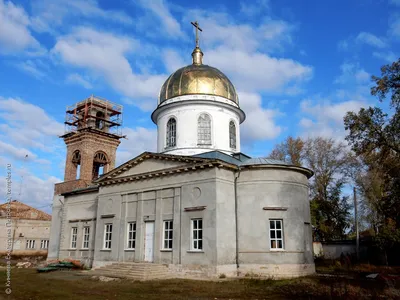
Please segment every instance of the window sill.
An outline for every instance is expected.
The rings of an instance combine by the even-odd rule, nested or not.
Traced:
[[[172,252],[172,249],[160,249],[160,252]]]
[[[124,251],[129,252],[135,252],[135,249],[124,249]]]
[[[101,252],[111,252],[111,249],[100,249]]]
[[[284,249],[270,249],[271,252],[286,252],[286,250]]]
[[[70,251],[76,251],[78,249],[76,248],[70,248],[66,250]]]
[[[202,250],[187,250],[187,253],[204,253],[204,251]]]
[[[80,251],[89,251],[89,248],[81,248]]]

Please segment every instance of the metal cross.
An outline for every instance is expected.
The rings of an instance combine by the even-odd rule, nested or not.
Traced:
[[[190,23],[196,28],[196,47],[199,47],[199,40],[198,33],[199,29],[201,32],[202,30],[199,26],[199,25],[197,21],[193,22]]]

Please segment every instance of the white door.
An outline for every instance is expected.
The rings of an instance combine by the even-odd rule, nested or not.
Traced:
[[[154,246],[154,232],[155,226],[154,222],[146,222],[145,238],[145,261],[149,262],[153,262]]]

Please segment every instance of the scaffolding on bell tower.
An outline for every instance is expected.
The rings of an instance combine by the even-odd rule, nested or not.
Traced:
[[[92,95],[91,96],[66,108],[65,127],[65,131],[63,137],[65,137],[84,130],[94,130],[100,133],[111,135],[120,138],[124,137],[122,135],[121,127],[123,119],[123,106],[112,102],[106,99]]]

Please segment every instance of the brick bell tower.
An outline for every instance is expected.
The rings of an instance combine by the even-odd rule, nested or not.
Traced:
[[[121,133],[122,117],[122,105],[115,104],[105,99],[92,95],[92,96],[71,106],[67,107],[65,124],[66,128],[65,132],[62,136],[67,147],[64,182],[55,185],[55,194],[60,194],[71,191],[78,188],[83,188],[89,186],[91,182],[103,174],[115,168],[116,150],[120,143],[120,139],[124,137]]]

